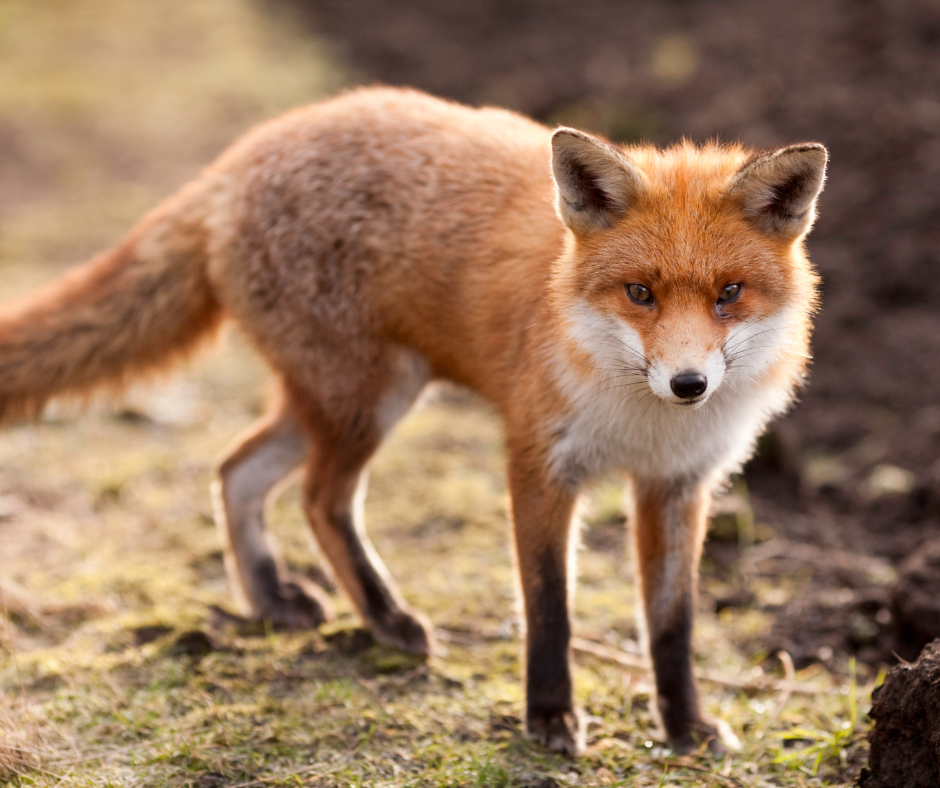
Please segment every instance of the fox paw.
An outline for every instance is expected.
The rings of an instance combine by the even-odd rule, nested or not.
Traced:
[[[567,710],[541,713],[531,712],[527,715],[526,734],[528,738],[552,752],[556,752],[571,757],[578,755],[584,750],[584,728],[578,711]]]
[[[419,656],[429,657],[433,653],[434,641],[430,624],[426,618],[421,614],[399,610],[386,616],[380,621],[371,622],[371,628],[374,638],[379,642]]]
[[[314,629],[333,618],[332,607],[325,595],[315,586],[304,578],[292,576],[279,581],[256,613],[256,617],[270,622],[276,626],[294,629]]]

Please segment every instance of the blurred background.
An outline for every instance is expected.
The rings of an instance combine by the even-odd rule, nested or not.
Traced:
[[[621,142],[723,139],[765,148],[810,139],[828,145],[832,166],[808,249],[823,278],[823,306],[816,323],[811,379],[797,407],[764,438],[758,455],[716,515],[704,567],[705,604],[717,611],[760,611],[766,624],[737,640],[746,650],[787,648],[799,666],[819,661],[836,670],[850,653],[873,665],[915,655],[923,643],[940,633],[940,5],[934,0],[701,0],[476,0],[205,0],[129,3],[124,0],[0,0],[0,297],[18,296],[117,240],[147,209],[192,177],[246,127],[289,108],[358,84],[410,85],[462,101],[507,106],[546,122],[575,125]],[[184,583],[224,583],[204,490],[213,454],[261,411],[263,370],[233,338],[224,352],[165,389],[135,393],[121,419],[59,432],[54,412],[41,439],[19,427],[0,440],[0,527],[13,585],[39,587],[28,569],[58,556],[63,568],[76,545],[51,534],[69,518],[89,528],[115,506],[125,532],[143,500],[167,512],[207,558]],[[460,522],[505,519],[498,459],[487,458],[468,487],[439,489],[440,511],[425,513],[422,534],[439,537]],[[615,495],[602,489],[596,496],[586,535],[589,550],[623,552]],[[384,548],[394,552],[414,501],[390,505],[380,497],[373,516],[399,535]],[[467,434],[484,430],[486,451],[499,443],[479,403],[453,400],[446,407],[469,412]],[[121,455],[128,430],[145,430],[148,449]],[[23,644],[57,639],[22,626],[9,637]],[[44,540],[24,511],[49,515]],[[512,597],[509,560],[502,552],[504,597]],[[140,424],[176,425],[180,438]],[[195,502],[177,511],[180,484]],[[157,453],[165,475],[144,473]],[[202,454],[181,465],[178,456],[197,447]],[[391,458],[386,467],[398,474],[407,464]],[[388,482],[385,495],[410,494]],[[420,574],[404,566],[402,584]],[[440,466],[453,476],[456,459]]]

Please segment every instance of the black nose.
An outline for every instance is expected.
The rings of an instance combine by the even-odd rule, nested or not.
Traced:
[[[707,387],[707,378],[699,372],[683,372],[674,376],[671,380],[671,388],[674,394],[683,399],[692,399],[704,393]]]

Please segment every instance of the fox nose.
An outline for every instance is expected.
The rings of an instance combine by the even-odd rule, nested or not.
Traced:
[[[672,392],[678,397],[685,399],[692,399],[704,393],[707,387],[707,378],[702,374],[698,372],[686,371],[673,376],[670,382]]]

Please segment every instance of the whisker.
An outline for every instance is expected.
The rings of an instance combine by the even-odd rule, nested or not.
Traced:
[[[600,393],[597,388],[606,384],[636,376],[621,374],[623,375],[614,375],[597,382],[596,384],[589,389],[589,392],[593,392]],[[622,385],[645,385],[647,381],[644,377],[643,379],[630,381]],[[605,388],[600,391],[606,390]]]
[[[640,367],[626,364],[622,358],[595,357],[599,360],[604,361],[608,361],[613,365],[609,367],[594,366],[569,359],[574,364],[583,368],[598,371],[615,371],[636,372],[640,374],[646,374],[646,370]]]
[[[634,381],[636,382],[617,385],[610,386],[601,390],[596,392],[598,394],[617,389],[629,388],[637,386],[645,386],[647,381]]]
[[[764,345],[742,351],[731,357],[725,359],[728,366],[732,365],[741,359],[746,358],[773,348],[773,345]]]
[[[734,353],[740,346],[750,342],[770,332],[775,331],[775,327],[770,327],[749,336],[744,337],[739,340],[729,348],[728,343],[734,337],[730,336],[726,340],[721,349],[723,354],[727,356]]]
[[[640,352],[630,346],[620,338],[601,328],[594,329],[604,334],[616,343],[616,345],[630,353],[636,358],[642,361],[645,366],[649,366],[649,360]]]

